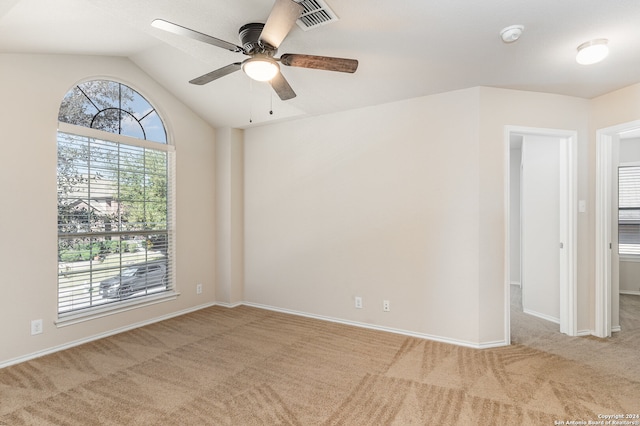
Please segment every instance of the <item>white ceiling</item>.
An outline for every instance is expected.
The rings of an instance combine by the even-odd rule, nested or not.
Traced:
[[[0,0],[0,52],[116,55],[128,57],[212,125],[245,128],[265,122],[338,111],[481,85],[552,93],[591,98],[640,81],[640,0],[485,0],[481,1],[463,0],[326,0],[338,17],[339,21],[305,32],[296,25],[280,47],[279,53],[302,53],[359,59],[359,67],[355,75],[282,66],[283,72],[298,96],[290,101],[280,101],[268,84],[252,82],[240,71],[201,87],[187,83],[192,78],[247,57],[150,27],[152,19],[161,18],[239,45],[238,28],[248,22],[265,22],[274,0]],[[608,38],[611,53],[605,62],[590,66],[578,65],[575,61],[576,46],[594,38]],[[513,24],[522,24],[526,28],[520,40],[512,44],[503,43],[499,36],[500,29]]]

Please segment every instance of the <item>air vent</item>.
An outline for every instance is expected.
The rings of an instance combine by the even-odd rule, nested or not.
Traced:
[[[305,31],[339,20],[337,16],[323,0],[300,0],[296,1],[303,6],[303,11],[300,18],[297,21],[298,26]]]

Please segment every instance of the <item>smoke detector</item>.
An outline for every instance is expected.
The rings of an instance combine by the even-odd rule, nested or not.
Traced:
[[[502,39],[505,43],[512,43],[518,40],[522,34],[524,27],[523,25],[512,25],[505,28],[500,31],[500,35]]]

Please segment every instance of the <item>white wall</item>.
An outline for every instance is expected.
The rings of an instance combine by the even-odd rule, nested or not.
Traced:
[[[640,162],[640,138],[636,137],[632,138],[621,138],[619,142],[619,159],[620,163],[636,162]]]
[[[525,135],[522,148],[523,171],[522,176],[522,300],[524,312],[558,323],[560,319],[560,265],[559,261],[560,223],[560,141],[558,137]]]
[[[167,315],[183,312],[214,301],[215,216],[214,185],[214,131],[205,123],[130,62],[122,58],[0,54],[0,90],[3,100],[0,104],[0,119],[2,151],[0,159],[0,191],[3,197],[0,224],[0,279],[3,296],[0,300],[0,365],[37,353]],[[81,80],[102,77],[116,79],[136,89],[155,105],[164,119],[177,152],[177,286],[181,294],[176,300],[60,328],[53,325],[57,317],[56,148],[57,115],[61,99],[68,90]],[[44,333],[36,336],[30,336],[30,321],[34,319],[43,319]],[[202,295],[196,297],[195,286],[200,281],[205,289]]]
[[[252,303],[392,328],[474,344],[478,343],[478,89],[472,89],[245,130],[245,299]],[[354,296],[363,296],[364,309],[354,309]],[[382,312],[382,299],[391,300],[391,312]]]

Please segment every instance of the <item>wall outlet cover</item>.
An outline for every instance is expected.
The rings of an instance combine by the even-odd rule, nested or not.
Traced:
[[[31,323],[31,335],[35,335],[40,334],[43,332],[43,324],[42,319],[37,319],[39,320],[32,320]]]

